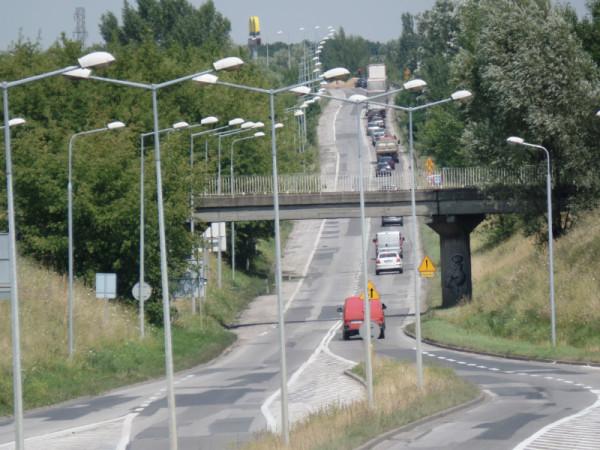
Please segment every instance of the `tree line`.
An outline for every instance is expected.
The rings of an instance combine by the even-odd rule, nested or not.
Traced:
[[[81,137],[74,141],[73,161],[74,225],[74,255],[76,275],[92,285],[95,272],[117,272],[119,294],[127,297],[138,278],[139,234],[140,134],[153,130],[150,92],[88,80],[75,81],[66,77],[56,77],[10,90],[10,117],[25,117],[28,125],[12,130],[14,176],[18,245],[21,252],[60,272],[67,272],[67,150],[69,138],[75,133],[101,127],[116,119],[128,124],[125,129]],[[148,83],[158,83],[211,68],[212,62],[226,56],[238,56],[248,62],[246,49],[231,44],[229,21],[218,12],[210,0],[196,8],[186,0],[138,0],[137,7],[124,3],[122,24],[111,12],[103,15],[100,26],[105,42],[102,48],[115,56],[117,62],[95,73],[104,77]],[[184,271],[193,246],[200,244],[189,232],[189,198],[191,190],[199,192],[217,170],[216,140],[209,140],[207,160],[203,141],[196,144],[197,153],[193,170],[189,164],[190,141],[189,132],[182,131],[162,135],[161,140],[166,225],[170,272],[175,278]],[[177,121],[196,123],[206,116],[217,116],[220,127],[236,116],[270,126],[267,96],[217,86],[203,87],[188,82],[158,91],[160,128],[167,128]],[[43,50],[38,42],[19,40],[0,53],[0,80],[13,80],[71,65],[82,55],[98,48],[82,48],[81,44],[62,35],[50,48]],[[159,288],[160,274],[153,145],[150,135],[145,141],[146,272],[149,284]],[[297,172],[314,167],[314,153],[297,154],[293,142],[296,132],[294,118],[283,111],[295,100],[283,95],[277,102],[277,120],[288,125],[277,132],[281,172]],[[243,141],[236,147],[235,168],[238,174],[271,174],[270,142],[268,138]],[[272,235],[271,222],[247,222],[237,227],[238,258],[252,266],[257,240]],[[246,63],[240,71],[218,75],[223,79],[246,85],[268,88],[278,86],[282,76],[256,65]],[[6,211],[5,171],[0,169],[0,210]],[[222,151],[222,173],[229,173],[229,151]],[[0,229],[7,230],[6,215],[1,215]],[[3,165],[4,146],[0,145]]]

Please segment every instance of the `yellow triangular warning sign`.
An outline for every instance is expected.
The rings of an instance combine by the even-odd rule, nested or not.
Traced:
[[[425,256],[418,269],[421,275],[425,277],[431,277],[435,274],[436,269],[430,258],[427,256]]]

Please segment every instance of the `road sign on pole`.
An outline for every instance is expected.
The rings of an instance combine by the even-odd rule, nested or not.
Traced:
[[[422,277],[426,278],[430,278],[434,276],[436,269],[434,265],[428,256],[425,256],[418,269],[421,276]]]
[[[96,273],[96,298],[102,298],[111,299],[116,298],[117,294],[117,277],[115,273]]]
[[[148,283],[144,282],[142,286],[141,293],[143,301],[147,301],[150,297],[152,293],[152,289],[150,285]],[[141,283],[137,282],[132,289],[132,294],[135,299],[139,301],[140,299],[140,284]]]

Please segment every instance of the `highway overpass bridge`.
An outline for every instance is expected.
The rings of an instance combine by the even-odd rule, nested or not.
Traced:
[[[543,194],[541,186],[545,179],[545,168],[529,165],[518,170],[486,168],[443,168],[434,172],[420,172],[415,175],[416,214],[425,217],[425,223],[440,235],[443,307],[454,305],[464,296],[470,297],[472,292],[471,276],[470,233],[487,215],[520,212],[523,204],[515,197],[515,192],[533,190]],[[332,176],[300,174],[278,176],[279,206],[280,218],[292,220],[360,217],[359,200],[359,177],[354,175]],[[273,220],[273,179],[269,176],[239,176],[233,179],[227,178],[208,180],[203,191],[194,197],[194,220],[206,222]],[[405,171],[393,171],[392,175],[382,177],[368,176],[363,179],[366,217],[411,216],[410,179]]]

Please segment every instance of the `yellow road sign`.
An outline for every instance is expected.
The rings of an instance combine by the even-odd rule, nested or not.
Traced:
[[[428,174],[432,174],[435,168],[435,165],[432,159],[430,158],[429,157],[426,161],[426,167]]]
[[[436,269],[434,265],[428,256],[425,256],[418,269],[422,277],[433,277],[435,273]]]
[[[371,300],[376,299],[374,300],[378,300],[380,299],[380,295],[376,288],[374,284],[370,279],[368,282],[368,286],[367,288],[369,293],[369,297]],[[360,295],[360,299],[364,299],[364,295],[362,292]]]

